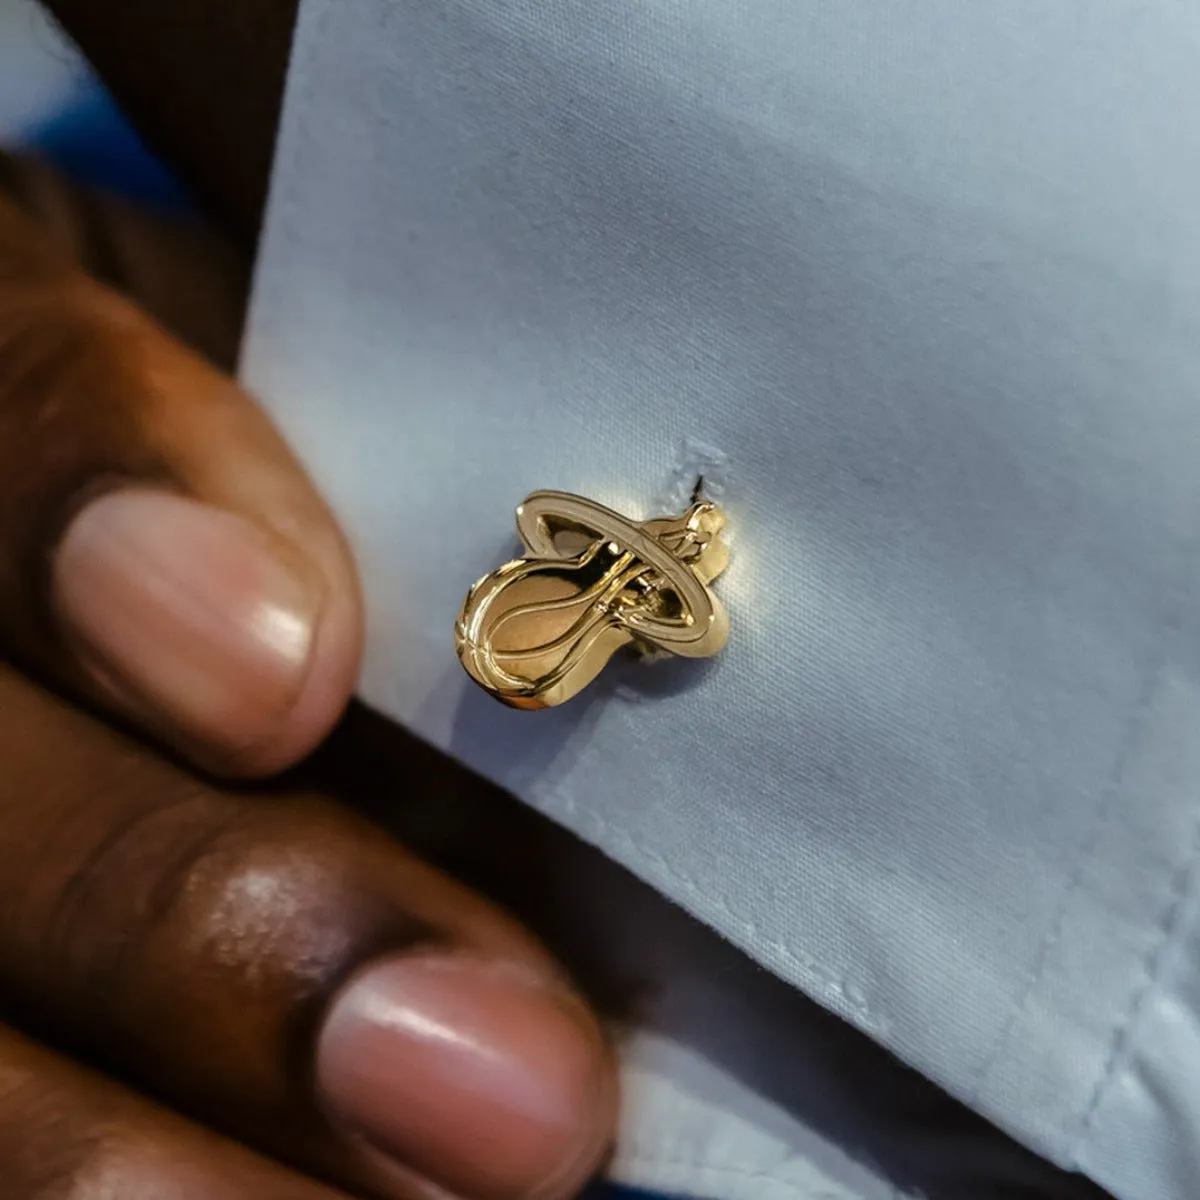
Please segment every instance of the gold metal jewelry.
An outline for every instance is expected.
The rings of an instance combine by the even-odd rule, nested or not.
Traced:
[[[708,586],[728,565],[728,548],[720,536],[727,519],[712,502],[696,500],[682,516],[636,523],[592,501],[567,493],[543,491],[530,495],[517,510],[517,528],[528,554],[483,577],[468,593],[455,627],[457,655],[471,677],[501,702],[520,709],[541,709],[564,703],[588,685],[622,646],[698,659],[714,656],[727,643],[728,619],[724,607]]]

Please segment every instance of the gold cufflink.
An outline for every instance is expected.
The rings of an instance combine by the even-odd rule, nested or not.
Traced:
[[[716,504],[696,499],[682,516],[636,523],[601,505],[568,493],[544,491],[531,494],[517,510],[517,530],[528,554],[495,570],[469,590],[455,627],[457,655],[470,676],[495,698],[517,709],[540,709],[562,704],[593,681],[616,652],[627,645],[644,653],[664,652],[688,658],[709,658],[724,648],[729,630],[726,610],[708,586],[728,565],[728,549],[721,535],[727,520]]]

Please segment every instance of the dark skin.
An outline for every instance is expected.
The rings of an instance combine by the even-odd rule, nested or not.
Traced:
[[[545,915],[537,872],[543,827],[457,769],[360,710],[339,721],[357,669],[362,622],[352,560],[332,518],[277,435],[228,375],[267,179],[295,6],[286,2],[57,0],[49,5],[91,57],[135,122],[206,204],[222,236],[137,215],[112,201],[75,193],[34,165],[9,163],[0,174],[0,644],[11,665],[0,665],[0,1170],[10,1200],[200,1197],[210,1200],[330,1200],[334,1196],[558,1199],[574,1195],[600,1163],[613,1134],[616,1077],[598,1025],[566,971],[510,911]],[[280,690],[271,663],[219,703],[200,700],[179,681],[205,680],[210,658],[164,623],[153,586],[122,592],[120,540],[149,500],[187,537],[212,516],[243,539],[223,600],[236,612],[261,554],[284,558],[321,596],[297,684]],[[215,567],[225,570],[224,548],[203,542]],[[455,874],[504,899],[506,908],[453,878]],[[449,836],[452,811],[472,836]],[[156,653],[136,656],[149,628]],[[247,786],[284,770],[280,783]]]

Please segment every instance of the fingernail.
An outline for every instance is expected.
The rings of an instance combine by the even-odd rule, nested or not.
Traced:
[[[56,557],[54,580],[57,607],[85,663],[102,683],[156,720],[165,720],[183,736],[231,755],[269,736],[299,696],[310,660],[322,598],[320,585],[292,561],[279,539],[240,516],[170,493],[139,488],[107,493],[88,505],[69,526]]]
[[[384,961],[359,974],[335,1000],[318,1043],[318,1082],[324,1101],[336,1119],[398,1163],[455,1194],[497,1200],[550,1200],[575,1195],[592,1171],[609,1138],[611,1117],[610,1070],[599,1029],[580,1003],[516,967],[462,957],[416,955]]]

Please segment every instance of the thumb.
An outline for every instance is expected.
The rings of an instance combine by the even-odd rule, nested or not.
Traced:
[[[333,518],[274,429],[246,393],[122,297],[89,277],[50,244],[16,206],[0,198],[0,648],[137,723],[209,769],[239,776],[282,770],[315,746],[341,714],[356,676],[361,638],[360,602],[351,557]]]

